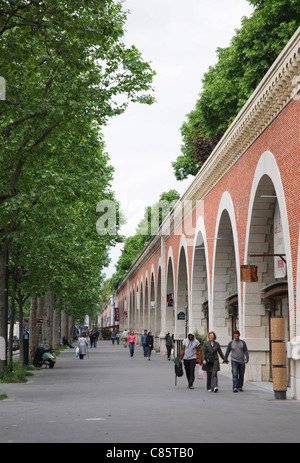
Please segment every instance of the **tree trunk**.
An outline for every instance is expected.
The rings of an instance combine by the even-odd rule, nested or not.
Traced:
[[[19,307],[19,335],[20,349],[19,358],[20,362],[20,366],[21,368],[24,367],[24,333],[23,314],[23,306],[24,302],[21,296],[20,297],[18,301]]]
[[[37,296],[33,296],[31,299],[30,309],[29,326],[29,331],[30,335],[29,340],[29,363],[32,363],[34,358],[37,347],[38,342],[37,335],[37,322],[36,324],[37,316]]]
[[[65,306],[63,306],[63,308],[61,312],[61,337],[66,337],[69,341],[68,335],[68,331],[69,319],[65,309]]]
[[[36,327],[36,348],[37,348],[39,344],[43,342],[43,333],[42,324],[38,324]],[[38,297],[37,300],[37,313],[36,317],[40,319],[44,318],[43,317],[43,312],[44,298]]]
[[[45,296],[44,301],[44,315],[43,332],[45,341],[49,348],[52,349],[52,338],[53,316],[53,308],[54,296],[53,292],[49,291],[48,291]]]
[[[53,312],[53,322],[52,341],[53,349],[58,349],[60,345],[60,311],[58,307],[56,307]]]
[[[70,343],[72,343],[74,336],[74,320],[72,316],[69,316],[68,319],[68,338],[67,338]]]
[[[8,310],[8,244],[6,240],[0,250],[0,371],[3,371],[7,365],[7,332]]]
[[[14,290],[11,299],[10,319],[9,332],[9,336],[8,357],[8,362],[11,373],[13,370],[13,337],[15,318],[15,302],[16,304],[15,296],[15,292]]]

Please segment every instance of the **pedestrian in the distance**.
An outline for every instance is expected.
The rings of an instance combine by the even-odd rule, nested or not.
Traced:
[[[170,360],[171,355],[171,351],[174,343],[173,336],[171,336],[169,332],[166,335],[165,339],[166,345],[167,355],[167,359]]]
[[[125,329],[124,330],[122,333],[121,338],[123,341],[123,347],[126,348],[128,343],[128,331],[129,330]]]
[[[84,359],[85,354],[86,356],[88,345],[88,341],[86,338],[86,334],[87,333],[83,332],[78,340],[79,355],[80,359]]]
[[[117,331],[116,336],[117,345],[119,345],[120,337],[120,333],[121,332]]]
[[[183,345],[182,350],[180,356],[180,360],[184,360],[184,365],[188,382],[188,389],[194,389],[193,385],[195,378],[196,356],[197,348],[198,350],[200,345],[199,340],[195,339],[194,332],[190,331],[187,338],[183,341]]]
[[[93,343],[93,335],[92,337],[93,333],[92,331],[93,330],[89,331],[90,346],[92,349]]]
[[[134,350],[137,343],[136,336],[134,335],[134,331],[130,331],[130,333],[128,337],[128,342],[130,354],[130,357],[133,357],[134,355]]]
[[[112,344],[114,344],[115,343],[116,335],[115,331],[112,331],[111,336]]]
[[[208,336],[209,340],[204,343],[202,351],[202,355],[203,361],[202,370],[206,371],[207,377],[207,390],[210,392],[218,392],[218,374],[217,374],[220,369],[219,358],[218,356],[219,354],[224,361],[224,355],[221,349],[220,345],[216,340],[216,335],[214,332],[210,332]]]
[[[147,357],[148,352],[147,351],[147,344],[146,346],[147,338],[147,330],[144,330],[144,332],[141,336],[141,344],[143,348],[144,357]]]
[[[98,339],[99,335],[99,332],[97,330],[93,330],[91,338],[91,347],[93,346],[95,349],[97,346]]]
[[[244,377],[246,364],[249,362],[249,355],[247,346],[245,342],[240,339],[240,333],[237,329],[233,333],[233,340],[229,342],[225,355],[224,363],[229,363],[228,358],[231,351],[231,355],[232,377],[233,383],[233,392],[243,392]]]
[[[150,362],[151,358],[150,359],[151,355],[151,354],[153,347],[154,341],[151,331],[149,331],[146,341],[146,345],[148,350],[148,359]]]

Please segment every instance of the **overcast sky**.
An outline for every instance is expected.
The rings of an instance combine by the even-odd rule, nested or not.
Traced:
[[[162,192],[175,189],[182,195],[192,181],[192,176],[187,180],[180,182],[175,179],[171,163],[181,154],[181,140],[180,128],[188,113],[194,109],[202,84],[201,80],[210,65],[214,65],[217,61],[216,48],[228,46],[237,29],[241,27],[241,17],[251,15],[252,8],[246,0],[125,0],[123,7],[131,12],[125,26],[126,32],[125,41],[127,45],[135,45],[142,54],[144,60],[151,63],[152,67],[157,73],[154,79],[155,96],[156,102],[151,106],[132,103],[124,114],[113,119],[103,131],[106,148],[115,169],[114,180],[112,186],[127,218],[127,223],[120,232],[126,236],[134,235],[137,225],[143,217],[145,207],[157,202]],[[123,245],[119,245],[110,252],[112,262],[105,271],[107,279],[112,276]]]

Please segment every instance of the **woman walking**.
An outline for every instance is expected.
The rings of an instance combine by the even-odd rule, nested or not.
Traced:
[[[87,333],[83,332],[78,340],[79,355],[80,359],[84,359],[84,357],[86,354],[87,353],[88,341],[86,338],[86,334]]]
[[[218,392],[218,378],[217,373],[220,369],[218,354],[219,354],[223,361],[225,357],[221,349],[220,344],[216,340],[216,335],[214,332],[210,332],[208,336],[209,340],[204,343],[202,351],[203,364],[202,367],[203,371],[206,371],[207,375],[207,390],[210,392],[215,391],[213,392]]]
[[[134,355],[134,350],[135,346],[137,343],[136,336],[134,335],[134,331],[130,331],[130,333],[128,337],[128,342],[130,354],[130,357],[133,357]]]

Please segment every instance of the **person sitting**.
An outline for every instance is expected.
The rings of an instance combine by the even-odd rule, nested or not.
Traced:
[[[73,348],[75,347],[71,345],[68,341],[64,335],[62,339],[62,344],[68,346],[69,348]]]

